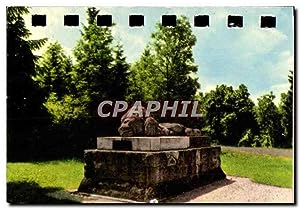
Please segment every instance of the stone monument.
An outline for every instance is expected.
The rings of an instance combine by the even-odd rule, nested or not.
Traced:
[[[147,202],[153,198],[163,202],[167,198],[206,184],[223,179],[226,177],[220,166],[220,155],[221,147],[211,147],[208,137],[202,136],[199,129],[195,129],[187,128],[181,124],[175,123],[163,123],[159,124],[153,117],[142,118],[135,115],[129,116],[127,111],[121,119],[121,125],[118,130],[121,136],[117,137],[97,137],[97,149],[93,150],[85,150],[84,155],[84,177],[78,189],[79,192],[94,193],[109,196],[118,197],[140,201]]]

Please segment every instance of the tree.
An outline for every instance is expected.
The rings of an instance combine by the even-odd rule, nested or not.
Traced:
[[[287,147],[291,147],[292,145],[293,131],[293,74],[291,70],[291,73],[292,75],[289,75],[288,79],[290,84],[290,88],[288,92],[286,93],[282,93],[281,95],[281,99],[279,107],[280,113],[281,113],[282,117],[281,123],[284,129],[284,137],[285,139],[283,143],[282,142],[282,146]]]
[[[260,137],[259,142],[261,146],[266,147],[275,147],[279,146],[282,142],[283,138],[283,129],[281,125],[281,116],[279,111],[273,101],[275,98],[275,94],[274,96],[272,92],[269,94],[264,95],[259,98],[258,99],[258,104],[256,108],[256,115],[259,126],[260,132]]]
[[[20,160],[24,160],[24,157],[28,157],[33,155],[36,143],[41,138],[42,128],[46,121],[47,117],[47,112],[42,107],[43,94],[31,79],[35,69],[35,62],[38,58],[38,56],[34,55],[32,51],[39,49],[45,43],[47,39],[34,40],[30,40],[31,32],[26,28],[23,16],[29,13],[29,8],[25,7],[7,7],[6,15],[7,19],[6,31],[7,39],[7,154],[8,160],[15,159]]]
[[[153,67],[154,60],[154,56],[150,54],[150,50],[147,46],[140,59],[133,64],[130,69],[129,79],[130,87],[129,85],[129,90],[127,98],[127,100],[131,101],[140,100],[146,101],[150,100],[154,100],[154,95],[157,95],[157,85],[156,81],[159,79],[162,79],[157,73],[155,69]]]
[[[110,78],[113,80],[114,86],[111,90],[111,94],[110,92],[111,97],[117,100],[123,100],[125,99],[125,95],[127,95],[129,86],[128,77],[129,64],[126,61],[122,47],[119,43],[113,51],[113,55],[114,59],[112,67],[112,72],[113,78]]]
[[[228,145],[237,145],[242,140],[246,141],[244,135],[250,135],[251,132],[255,133],[257,130],[255,116],[253,109],[254,105],[253,101],[249,98],[250,94],[249,95],[246,85],[241,84],[238,89],[234,90],[231,86],[222,85],[216,87],[216,90],[213,90],[205,95],[204,100],[204,118],[205,124],[204,131],[210,135],[213,141]],[[249,143],[244,142],[243,145],[248,145]]]
[[[71,93],[68,91],[71,87],[71,75],[73,66],[71,58],[66,56],[61,45],[57,42],[51,43],[39,61],[37,66],[35,75],[33,77],[34,81],[37,83],[40,88],[44,90],[46,97],[49,97],[50,93],[53,92],[57,94],[57,96],[61,97],[67,93]]]
[[[35,62],[38,57],[34,55],[32,51],[40,48],[45,43],[47,39],[33,40],[29,40],[31,33],[25,26],[25,22],[22,16],[29,13],[28,7],[7,7],[7,110],[8,118],[30,118],[41,113],[40,102],[40,93],[34,84],[31,76],[33,75],[35,67]]]
[[[191,27],[187,18],[182,16],[177,19],[176,27],[165,27],[158,23],[156,27],[156,31],[151,35],[151,40],[141,57],[131,68],[130,81],[133,86],[131,93],[135,89],[138,91],[142,91],[142,93],[136,93],[136,95],[141,96],[143,100],[153,100],[157,99],[162,100],[170,99],[175,100],[185,100],[193,98],[198,88],[200,87],[197,78],[192,78],[191,74],[197,72],[197,67],[194,63],[192,48],[196,42],[196,37],[192,33]]]
[[[43,105],[51,116],[55,124],[65,125],[69,125],[75,120],[79,118],[83,118],[87,116],[86,111],[87,104],[89,100],[84,96],[77,95],[75,84],[73,80],[74,70],[73,64],[71,58],[66,56],[64,51],[61,45],[57,42],[50,44],[46,51],[43,55],[39,60],[37,66],[35,76],[34,74],[33,79],[39,87],[44,92],[44,98]]]
[[[77,90],[81,96],[85,96],[89,98],[89,116],[97,114],[96,108],[100,101],[107,100],[115,100],[124,98],[127,91],[127,76],[128,66],[123,55],[122,46],[114,44],[110,27],[99,27],[96,23],[96,17],[99,12],[100,11],[93,7],[88,9],[87,12],[88,25],[83,27],[83,31],[81,31],[81,38],[78,42],[74,50],[74,54],[77,62],[75,69],[74,76]]]

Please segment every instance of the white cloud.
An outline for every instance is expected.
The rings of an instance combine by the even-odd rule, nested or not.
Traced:
[[[272,63],[270,60],[269,62],[266,66],[269,78],[275,82],[287,82],[288,80],[288,75],[291,73],[289,72],[294,70],[294,57],[291,51],[287,50],[285,51],[284,51],[279,54],[278,55],[275,63]]]
[[[257,105],[258,101],[257,99],[266,94],[270,94],[271,90],[274,95],[275,95],[275,99],[273,101],[277,106],[280,102],[281,96],[282,93],[286,93],[289,89],[289,83],[279,83],[281,84],[276,84],[271,86],[270,89],[261,91],[255,94],[251,94],[250,97]]]
[[[277,70],[279,75],[284,78],[287,79],[287,75],[289,71],[294,71],[294,58],[293,53],[287,50],[282,52],[279,57],[279,60],[276,66],[276,70]]]
[[[242,34],[240,36],[241,38],[235,42],[236,43],[232,46],[236,48],[236,49],[244,51],[245,56],[253,55],[257,56],[257,54],[265,54],[270,52],[277,46],[285,40],[287,40],[287,36],[281,32],[276,29],[262,29],[252,26],[254,27],[245,28],[242,30]]]
[[[268,79],[272,80],[274,84],[269,87],[271,88],[260,91],[252,96],[252,98],[257,104],[257,98],[272,91],[275,96],[274,102],[275,104],[279,104],[281,95],[281,93],[284,93],[288,91],[290,87],[290,85],[288,81],[288,75],[290,75],[290,70],[294,70],[294,57],[290,51],[283,51],[283,52],[279,54],[277,63],[272,64],[268,65],[268,69],[265,69],[269,71],[268,78]]]
[[[205,84],[201,82],[200,81],[201,88],[200,86],[200,91],[206,93],[210,92],[211,90],[215,90],[216,89],[216,85],[214,84],[213,84],[206,82]]]

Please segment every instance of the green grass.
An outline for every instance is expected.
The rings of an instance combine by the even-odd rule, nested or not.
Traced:
[[[221,160],[221,166],[224,171],[227,175],[234,176],[247,177],[256,182],[269,185],[291,188],[293,184],[293,159],[288,157],[275,156],[255,154],[250,153],[229,151],[222,151]]]
[[[75,160],[62,160],[60,161],[52,161],[32,163],[33,162],[25,163],[7,163],[7,182],[18,181],[22,181],[35,182],[42,187],[54,187],[66,189],[77,189],[83,177],[83,163]]]

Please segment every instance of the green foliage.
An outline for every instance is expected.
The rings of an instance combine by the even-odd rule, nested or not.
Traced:
[[[80,96],[86,95],[90,100],[92,110],[90,112],[96,112],[95,107],[100,101],[105,100],[123,99],[127,90],[127,74],[128,66],[123,55],[122,46],[113,44],[113,39],[110,27],[101,27],[97,26],[95,19],[99,11],[94,8],[88,8],[87,12],[88,18],[88,25],[83,27],[81,39],[77,43],[74,52],[77,62],[74,74],[74,83],[76,84],[76,88]]]
[[[281,116],[278,109],[274,103],[273,101],[275,97],[272,92],[270,94],[264,95],[259,98],[258,99],[258,104],[256,108],[256,115],[259,126],[260,132],[260,145],[266,147],[271,147],[278,146],[282,143],[283,137],[283,129],[281,125]]]
[[[56,124],[67,124],[78,119],[84,119],[96,113],[96,105],[103,100],[112,100],[123,99],[127,91],[128,84],[127,79],[127,73],[129,66],[126,62],[122,48],[119,44],[113,45],[113,39],[110,28],[106,27],[98,27],[95,20],[99,11],[94,8],[88,8],[87,12],[88,16],[88,25],[83,27],[82,36],[78,42],[74,50],[74,54],[76,58],[76,64],[74,67],[71,59],[65,55],[61,46],[57,42],[50,45],[40,61],[34,79],[38,84],[40,88],[44,90],[46,97],[44,104]]]
[[[252,142],[251,147],[261,147],[261,142],[260,135],[255,135],[253,139],[253,144]]]
[[[241,146],[250,147],[251,145],[251,143],[254,139],[253,133],[252,133],[251,129],[247,129],[238,143],[239,148]]]
[[[45,43],[47,39],[33,40],[29,40],[31,33],[25,26],[25,22],[22,16],[29,13],[28,7],[7,7],[7,110],[9,118],[29,118],[42,112],[41,107],[41,101],[40,100],[41,96],[39,91],[34,84],[31,78],[34,72],[35,65],[35,61],[38,57],[34,55],[32,51],[40,48]]]
[[[290,147],[292,146],[293,132],[293,72],[291,71],[292,76],[291,74],[289,77],[290,88],[288,92],[286,93],[282,93],[281,95],[281,99],[279,107],[279,110],[282,116],[281,122],[282,126],[284,129],[284,141],[282,144],[282,146],[286,147]]]
[[[125,95],[127,95],[129,86],[128,75],[129,75],[128,70],[129,72],[129,65],[126,61],[122,47],[120,44],[117,44],[115,48],[113,50],[113,56],[114,60],[112,64],[112,75],[111,79],[113,82],[114,88],[110,89],[110,93],[111,97],[117,100],[121,100],[125,99]]]
[[[61,45],[57,42],[50,44],[46,51],[41,58],[38,63],[35,76],[33,76],[33,80],[37,83],[40,88],[43,89],[47,96],[50,93],[55,92],[60,97],[69,92],[71,84],[72,62],[70,58],[65,55]]]
[[[193,98],[198,88],[200,87],[196,78],[192,78],[190,75],[197,72],[197,67],[194,63],[192,48],[196,42],[196,37],[192,33],[191,27],[187,18],[182,16],[177,19],[177,23],[176,27],[164,27],[160,23],[156,25],[156,30],[151,36],[151,40],[139,60],[132,65],[129,78],[130,84],[128,99],[138,99],[146,101],[149,100],[162,100],[173,99],[171,100],[189,99]]]
[[[33,77],[33,79],[39,87],[43,90],[45,97],[43,104],[52,118],[54,123],[64,125],[71,124],[74,120],[81,119],[87,117],[87,105],[90,99],[85,95],[78,95],[76,91],[74,80],[74,69],[71,58],[66,56],[61,46],[58,42],[50,44],[50,45],[39,61],[36,69],[36,73]]]
[[[155,96],[158,92],[157,85],[156,81],[162,78],[161,74],[157,74],[158,72],[154,69],[153,65],[154,61],[154,56],[150,54],[150,50],[147,46],[141,57],[138,61],[134,63],[130,69],[129,80],[130,85],[129,88],[129,92],[127,98],[127,100],[132,101],[137,100],[141,100],[145,101],[154,100]]]
[[[88,97],[84,96],[78,98],[71,95],[65,94],[60,100],[56,95],[56,93],[52,92],[51,92],[47,100],[44,104],[48,111],[52,116],[53,118],[53,122],[57,124],[67,124],[72,122],[73,120],[85,118],[88,116],[86,110],[89,99]]]
[[[293,185],[293,159],[285,157],[277,156],[273,156],[257,154],[252,154],[243,152],[231,151],[223,149],[221,156],[222,165],[221,166],[224,171],[227,175],[245,177],[247,177],[256,182],[259,183],[277,186],[282,187],[286,187],[291,188]]]
[[[254,104],[250,98],[249,99],[250,94],[249,94],[246,86],[242,84],[239,88],[235,90],[231,87],[225,85],[217,86],[215,91],[213,90],[205,95],[204,100],[204,119],[205,125],[203,130],[210,135],[213,141],[218,142],[222,144],[233,145],[237,145],[241,141],[243,141],[243,144],[250,144],[251,141],[246,142],[245,140],[251,140],[250,136],[245,136],[248,130],[254,133],[257,131],[257,126],[255,118],[254,109],[253,111]]]

